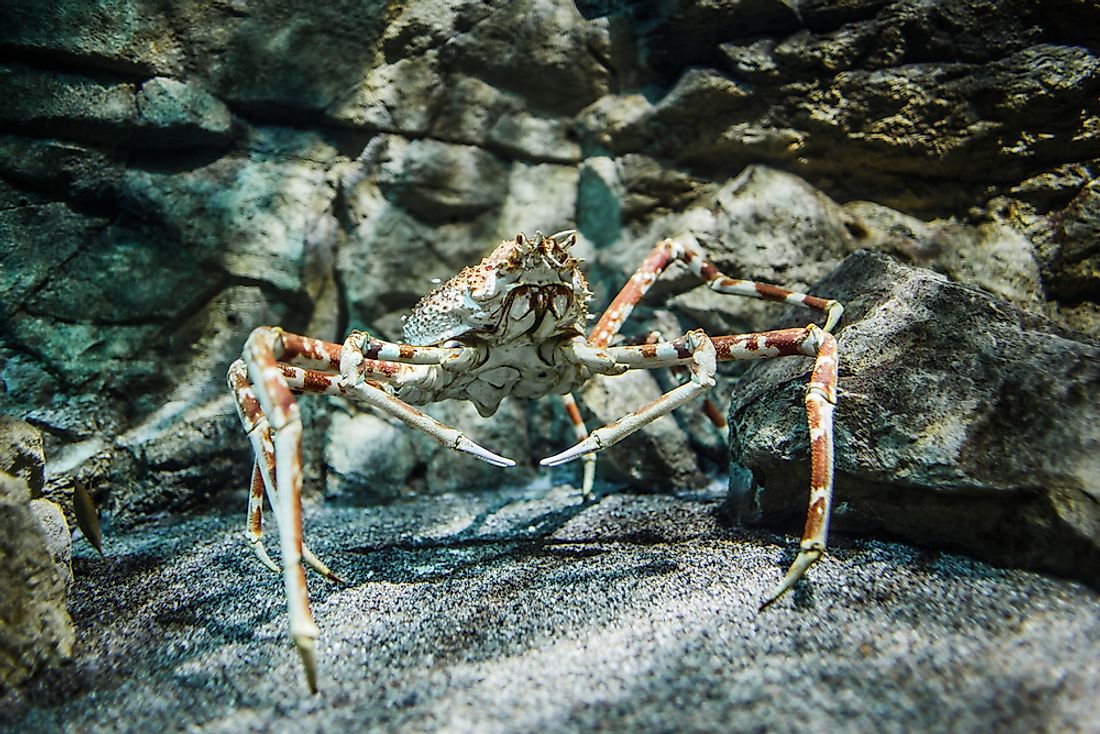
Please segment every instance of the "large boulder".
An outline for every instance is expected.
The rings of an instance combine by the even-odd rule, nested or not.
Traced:
[[[836,416],[836,505],[833,528],[884,531],[928,546],[957,548],[997,562],[1053,571],[1100,584],[1100,343],[1021,310],[989,293],[949,281],[930,271],[905,266],[886,256],[860,251],[814,288],[821,295],[841,300],[847,309],[838,333],[840,394]],[[805,512],[808,483],[808,439],[802,400],[811,360],[795,359],[759,363],[738,381],[730,411],[733,491],[730,506],[743,518],[795,528]]]

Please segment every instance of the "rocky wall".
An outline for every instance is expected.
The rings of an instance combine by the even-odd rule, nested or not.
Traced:
[[[47,494],[64,501],[75,480],[84,483],[116,524],[207,504],[217,495],[242,503],[250,457],[222,377],[252,327],[266,323],[338,342],[351,327],[399,338],[402,314],[426,291],[518,231],[577,229],[598,305],[605,304],[658,238],[681,234],[694,237],[729,274],[808,290],[861,247],[883,251],[1092,337],[1100,335],[1097,165],[1100,158],[1100,13],[1092,3],[1059,0],[786,2],[443,2],[298,4],[282,2],[12,2],[0,6],[0,251],[4,295],[0,313],[0,382],[4,412],[30,420],[46,436]],[[537,459],[568,446],[572,430],[554,403],[506,403],[497,417],[483,421],[462,405],[442,405],[432,411],[521,465],[505,473],[457,456],[339,399],[306,398],[306,492],[344,501],[371,502],[408,493],[526,483],[537,475]],[[600,477],[649,489],[698,484],[726,462],[724,437],[699,416],[683,410],[600,460]],[[673,267],[627,331],[637,335],[703,326],[715,334],[767,328],[791,318],[772,305],[715,296]],[[596,383],[581,396],[590,423],[604,422],[672,384],[660,374]],[[714,400],[725,407],[738,371],[729,369]],[[577,470],[568,466],[550,479],[577,483]]]

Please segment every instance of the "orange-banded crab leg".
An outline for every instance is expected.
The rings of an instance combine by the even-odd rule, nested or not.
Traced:
[[[312,616],[302,560],[329,576],[335,576],[303,546],[301,507],[301,415],[292,392],[344,394],[344,377],[326,371],[340,368],[342,346],[287,333],[277,328],[259,327],[250,334],[240,360],[229,369],[228,381],[237,398],[238,412],[253,444],[257,463],[277,520],[289,616],[290,633],[302,660],[311,691],[317,692],[316,641],[319,633]],[[359,380],[366,374],[397,380],[412,368],[381,363],[359,364]],[[254,501],[250,499],[251,512],[257,512]]]
[[[490,451],[475,442],[458,429],[441,422],[385,391],[376,383],[363,377],[365,373],[364,366],[382,359],[394,359],[399,366],[418,365],[421,369],[405,380],[407,384],[430,385],[437,373],[427,368],[461,369],[480,357],[480,351],[471,347],[423,347],[385,342],[360,331],[353,331],[343,344],[341,361],[342,383],[349,397],[363,402],[426,434],[446,448],[469,454],[490,464],[500,467],[515,467],[516,461]]]
[[[674,260],[682,261],[713,290],[720,293],[787,303],[826,313],[825,331],[832,331],[844,311],[839,302],[785,289],[771,284],[729,278],[707,260],[705,253],[698,245],[684,236],[684,243],[674,239],[666,239],[658,243],[616,296],[591,331],[588,342],[595,347],[606,347],[637,305],[659,276]]]
[[[371,360],[385,360],[401,364],[422,365],[437,365],[450,369],[465,369],[475,363],[481,356],[481,351],[476,348],[467,346],[442,347],[428,346],[418,346],[381,340],[366,332],[356,330],[350,333],[344,343],[342,354],[346,370],[348,358]]]
[[[583,442],[588,438],[589,434],[575,399],[572,393],[566,393],[559,396],[569,418],[578,442]],[[581,457],[584,463],[582,481],[582,502],[592,499],[595,476],[596,462],[596,453],[588,453]]]
[[[576,342],[567,347],[569,356],[596,372],[664,367],[687,363],[691,369],[692,381],[678,387],[618,421],[593,431],[589,438],[560,454],[544,459],[539,463],[552,466],[567,462],[580,455],[610,446],[713,385],[713,361],[756,359],[802,355],[816,357],[805,399],[810,440],[811,475],[808,512],[798,555],[783,579],[770,593],[761,606],[768,605],[791,587],[825,551],[833,493],[833,413],[837,397],[838,366],[836,341],[832,334],[813,324],[803,327],[750,334],[708,337],[698,329],[672,341],[634,346],[597,348]],[[713,357],[700,358],[703,351],[700,344],[710,344]]]
[[[276,497],[271,497],[277,518],[284,580],[288,603],[290,634],[302,659],[310,691],[317,691],[316,643],[319,633],[310,608],[307,585],[302,565],[301,470],[301,414],[277,360],[285,355],[281,330],[261,327],[251,332],[242,353],[248,377],[263,415],[270,424],[275,465]],[[257,424],[250,436],[268,433]],[[253,443],[263,443],[263,437],[256,436]],[[264,456],[262,447],[256,458]]]
[[[691,236],[683,236],[682,241],[666,239],[658,243],[614,299],[592,330],[588,344],[587,356],[606,367],[606,360],[624,356],[599,351],[606,347],[658,276],[675,260],[681,260],[714,292],[792,304],[823,313],[826,321],[813,340],[820,347],[814,352],[818,359],[807,397],[807,410],[811,433],[811,453],[812,469],[810,507],[799,556],[783,580],[765,601],[765,606],[790,588],[812,563],[819,559],[824,551],[832,492],[832,464],[833,448],[832,411],[836,398],[836,344],[832,339],[819,336],[831,333],[843,314],[843,306],[837,301],[786,289],[770,284],[727,277],[709,259]],[[758,348],[760,338],[771,339],[771,347],[782,350],[791,348],[780,344],[785,340],[773,332],[756,335],[718,337],[715,341],[719,360],[753,358],[781,355],[762,354]],[[707,410],[720,420],[717,410]],[[824,381],[819,385],[815,381],[820,377]],[[819,395],[812,402],[809,395]]]
[[[237,359],[228,371],[228,382],[235,397],[239,417],[253,446],[254,458],[249,497],[246,535],[250,545],[261,563],[275,572],[280,572],[279,566],[272,561],[263,544],[262,504],[265,488],[275,517],[279,521],[279,505],[274,474],[275,467],[274,446],[268,422],[249,382],[245,362]],[[307,378],[313,387],[327,382],[329,387],[325,392],[339,394],[335,384],[337,377],[280,363],[281,368],[293,392],[304,392],[302,384]],[[303,544],[302,556],[307,565],[329,580],[344,583],[343,579],[334,573]]]
[[[583,440],[569,449],[540,461],[541,466],[555,466],[568,462],[584,454],[609,447],[655,420],[703,393],[715,385],[714,375],[716,371],[716,351],[713,343],[702,330],[693,330],[674,342],[634,347],[618,347],[594,350],[599,356],[586,364],[593,372],[606,372],[607,360],[619,371],[632,368],[631,362],[615,360],[617,354],[648,354],[651,349],[655,355],[670,351],[672,359],[650,365],[639,365],[643,368],[675,365],[688,363],[691,380],[660,396],[646,405],[614,422],[594,430]],[[570,359],[586,363],[586,352],[577,344],[565,346]]]

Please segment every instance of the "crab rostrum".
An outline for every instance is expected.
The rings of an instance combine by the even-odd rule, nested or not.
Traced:
[[[309,687],[317,691],[315,648],[319,632],[312,618],[302,561],[330,580],[341,580],[302,543],[301,492],[301,420],[294,393],[324,393],[360,401],[429,435],[442,445],[504,468],[516,463],[477,444],[461,432],[412,407],[447,399],[470,400],[484,417],[492,415],[504,397],[536,398],[559,394],[572,421],[579,443],[539,463],[549,467],[584,458],[582,498],[591,497],[595,469],[594,452],[612,445],[713,387],[717,361],[803,355],[816,358],[805,396],[810,435],[811,470],[809,507],[800,550],[789,571],[764,601],[765,606],[789,589],[824,552],[832,497],[833,459],[832,413],[836,400],[837,366],[836,342],[831,333],[844,310],[838,302],[755,282],[731,278],[718,271],[692,237],[662,240],[649,254],[586,337],[590,293],[578,259],[571,254],[575,231],[504,241],[478,265],[468,268],[421,299],[404,322],[404,343],[387,342],[362,331],[353,331],[341,345],[285,332],[276,326],[255,328],[227,377],[255,453],[246,527],[252,547],[266,567],[279,571],[262,544],[262,508],[265,491],[277,521],[291,635],[303,660]],[[737,335],[710,336],[695,329],[673,340],[610,346],[625,320],[654,281],[675,260],[681,260],[715,292],[795,304],[824,314],[824,325]],[[570,393],[593,377],[661,367],[685,367],[691,379],[615,422],[588,432]]]

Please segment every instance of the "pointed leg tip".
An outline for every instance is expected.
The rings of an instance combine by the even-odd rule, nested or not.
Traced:
[[[324,578],[329,581],[348,586],[348,582],[334,572],[307,547],[303,545],[303,559],[307,565]]]
[[[281,573],[280,567],[273,561],[263,545],[262,541],[257,540],[255,541],[250,541],[254,553],[263,566],[276,573]]]
[[[316,658],[316,637],[308,635],[294,635],[294,642],[302,661],[308,685],[311,693],[315,695],[319,693]]]
[[[819,548],[801,549],[796,558],[782,579],[763,600],[758,608],[758,612],[764,610],[788,591],[802,578],[807,569],[819,560],[823,554],[823,549]]]

